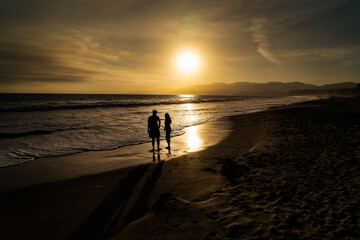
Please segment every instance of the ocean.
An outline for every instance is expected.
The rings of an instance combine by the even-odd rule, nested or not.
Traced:
[[[182,135],[186,127],[201,124],[226,115],[244,114],[264,110],[273,106],[293,103],[313,99],[309,97],[298,97],[294,96],[280,97],[212,96],[174,95],[134,95],[76,94],[0,94],[0,167],[20,164],[38,157],[46,157],[64,155],[86,151],[115,149],[122,146],[138,144],[149,142],[147,131],[147,119],[152,114],[152,110],[156,109],[162,122],[162,129],[164,125],[164,114],[169,113],[172,119],[172,136]],[[164,139],[164,132],[160,137]]]

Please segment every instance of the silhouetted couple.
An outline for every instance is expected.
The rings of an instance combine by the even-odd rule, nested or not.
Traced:
[[[161,121],[159,117],[157,115],[157,111],[153,109],[153,115],[148,118],[148,133],[150,138],[152,138],[152,142],[153,152],[155,149],[155,139],[156,137],[158,151],[161,150],[160,145],[160,131]],[[166,140],[168,144],[167,150],[168,149],[170,149],[170,135],[172,130],[171,127],[171,119],[168,113],[166,113],[165,116],[165,126],[164,131],[166,131]]]

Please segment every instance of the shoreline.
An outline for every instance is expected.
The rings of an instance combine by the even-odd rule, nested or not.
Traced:
[[[151,142],[124,146],[114,149],[108,150],[88,151],[59,156],[38,158],[22,164],[9,166],[0,168],[0,193],[40,184],[48,183],[78,178],[83,176],[97,174],[119,170],[153,162],[162,161],[166,161],[186,154],[190,152],[199,151],[216,144],[228,134],[231,130],[231,125],[225,117],[221,117],[214,120],[185,128],[185,133],[171,138],[171,150],[165,149],[166,141],[161,139],[160,145],[162,148],[160,152],[156,151],[155,152],[149,151],[151,148]],[[196,142],[190,142],[189,138],[195,138]]]
[[[149,161],[143,159],[149,159],[147,147],[152,141],[142,143],[127,145],[111,149],[99,150],[90,150],[62,155],[45,157],[39,157],[32,160],[19,164],[0,167],[0,192],[11,191],[39,184],[43,184],[77,178],[89,175],[104,173],[148,163]],[[231,132],[231,124],[228,119],[233,116],[250,114],[258,112],[263,112],[275,107],[297,104],[302,102],[295,102],[297,103],[284,104],[277,106],[273,106],[263,110],[254,110],[247,113],[229,115],[212,118],[203,123],[189,126],[184,128],[185,133],[171,137],[171,145],[176,145],[172,149],[176,152],[168,153],[166,149],[162,149],[160,155],[161,160],[168,160],[196,151],[201,151],[217,143]],[[187,141],[189,129],[195,129],[199,128],[203,135],[202,137],[205,141],[200,148],[193,149],[185,143]],[[109,155],[115,155],[113,161],[100,162],[95,159],[109,159]],[[152,156],[153,161],[159,158],[158,154]],[[304,102],[315,101],[312,99],[303,101]],[[164,138],[160,143],[166,144]],[[203,133],[207,131],[211,134]],[[84,159],[90,159],[90,162]],[[19,179],[19,176],[25,177]],[[220,135],[220,139],[216,138]],[[122,166],[118,166],[119,162]]]
[[[168,161],[162,161],[121,170],[86,176],[70,180],[43,184],[1,194],[0,208],[2,224],[0,234],[6,238],[15,239],[78,239],[91,237],[98,239],[214,239],[305,238],[345,238],[354,239],[357,234],[359,213],[356,208],[360,195],[358,188],[360,152],[358,148],[360,139],[360,101],[355,99],[326,99],[276,107],[262,112],[226,117],[233,125],[233,131],[218,143],[203,150],[186,154]]]
[[[100,149],[88,149],[87,147],[83,148],[71,148],[58,154],[55,153],[54,148],[50,146],[47,152],[40,151],[42,156],[37,156],[35,149],[29,152],[35,152],[34,154],[29,153],[29,158],[17,158],[16,155],[14,159],[8,159],[9,156],[3,156],[4,162],[0,169],[29,163],[37,159],[57,157],[64,157],[87,152],[104,151],[109,151],[124,147],[148,143],[150,141],[146,138],[136,143],[131,144],[129,139],[129,144],[124,145],[120,144],[116,146],[111,145],[108,149],[107,147]],[[215,116],[210,117],[209,119],[196,124],[192,125],[185,126],[182,130],[174,131],[177,133],[173,137],[181,136],[186,128],[193,126],[202,125],[217,119],[223,117],[240,114],[244,114],[254,112],[252,108],[246,110],[246,113],[241,111],[227,112],[228,113],[221,112]],[[279,97],[279,99],[284,102],[281,104],[290,104],[294,101],[299,101],[298,98],[300,96],[292,96],[288,99],[283,97]],[[267,102],[264,102],[264,106],[259,108],[259,106],[255,104],[257,109],[254,111],[263,111],[270,107]],[[315,97],[300,97],[302,102],[303,101],[311,100]],[[15,143],[9,143],[10,148],[16,152],[18,149],[19,151],[23,148],[14,148],[10,147]],[[270,97],[275,99],[271,100],[275,102],[271,103],[277,105],[277,101],[275,97]],[[25,147],[24,149],[25,153],[27,152]],[[52,144],[56,146],[56,142]]]
[[[78,152],[69,153],[58,155],[37,157],[39,156],[34,157],[30,160],[26,161],[16,164],[10,165],[0,166],[0,171],[4,168],[12,167],[21,165],[26,164],[33,161],[33,160],[46,158],[47,159],[65,157],[73,155],[82,154],[90,152],[95,152],[110,151],[117,150],[122,148],[129,147],[151,143],[151,140],[149,140],[144,142],[138,143],[129,144],[107,149],[91,150],[86,150]],[[185,133],[186,135],[186,129],[188,128],[197,126],[210,123],[210,122],[219,120],[220,119],[229,116],[223,116],[219,117],[214,117],[202,123],[196,124],[190,126],[186,126],[181,130],[185,132],[174,136],[171,136],[171,139],[183,136]],[[165,142],[165,138],[160,140],[161,142]]]

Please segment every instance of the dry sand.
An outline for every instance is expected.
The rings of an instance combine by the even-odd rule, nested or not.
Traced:
[[[358,205],[359,200],[360,120],[360,99],[339,99],[335,98],[285,106],[258,113],[228,117],[234,124],[232,133],[217,145],[170,160],[64,181],[40,185],[2,194],[0,205],[0,239],[161,239],[340,239],[357,239],[360,234]]]

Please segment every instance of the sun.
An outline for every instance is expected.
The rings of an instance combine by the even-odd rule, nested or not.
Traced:
[[[200,59],[199,58],[194,52],[189,51],[181,53],[177,58],[176,61],[177,66],[182,73],[189,74],[196,72],[196,71],[199,67],[200,63]]]

